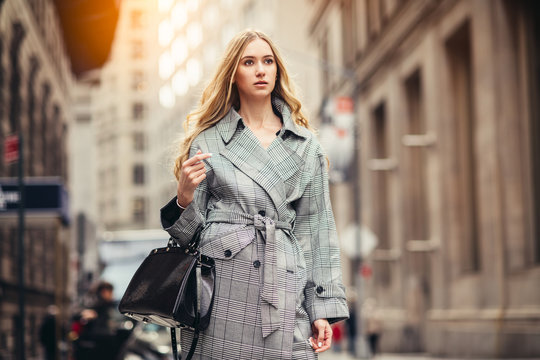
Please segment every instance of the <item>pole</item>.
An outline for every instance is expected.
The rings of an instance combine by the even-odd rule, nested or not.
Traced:
[[[25,360],[25,282],[24,271],[25,267],[24,260],[25,259],[24,254],[25,249],[24,242],[25,216],[25,196],[24,173],[23,135],[20,132],[19,137],[19,144],[18,175],[19,195],[18,222],[18,263],[19,303],[18,331],[19,345],[19,360]]]
[[[357,257],[354,262],[356,297],[355,305],[356,321],[356,333],[357,339],[355,339],[355,358],[363,358],[365,351],[362,324],[362,305],[363,295],[361,270],[362,264],[362,240],[361,197],[361,175],[360,164],[361,158],[360,153],[361,149],[360,140],[360,121],[357,117],[358,112],[357,104],[359,92],[358,84],[355,84],[353,95],[355,119],[353,128],[354,144],[353,170],[354,172],[353,180],[354,206],[354,217],[356,225],[356,251]]]

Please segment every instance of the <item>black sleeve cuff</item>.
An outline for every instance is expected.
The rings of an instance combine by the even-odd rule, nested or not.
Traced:
[[[183,210],[179,208],[176,202],[177,199],[176,195],[172,200],[167,203],[164,207],[162,207],[160,211],[161,215],[161,223],[164,228],[168,228],[172,226],[179,218]]]

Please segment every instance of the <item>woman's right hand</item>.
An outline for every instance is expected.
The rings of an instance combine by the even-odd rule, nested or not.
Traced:
[[[199,149],[194,156],[185,161],[182,165],[178,181],[177,196],[178,204],[185,209],[193,200],[195,190],[200,183],[206,178],[206,171],[204,163],[202,160],[211,157],[212,153],[203,153]]]

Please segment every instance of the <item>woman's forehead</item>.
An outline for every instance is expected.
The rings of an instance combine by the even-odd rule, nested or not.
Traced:
[[[251,56],[266,56],[268,55],[273,56],[273,52],[269,44],[264,40],[260,38],[257,38],[250,42],[249,42],[243,52],[242,57]]]

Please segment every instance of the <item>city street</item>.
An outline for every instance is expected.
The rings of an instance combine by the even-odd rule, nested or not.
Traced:
[[[540,140],[540,0],[0,0],[0,360],[103,360],[107,358],[171,360],[171,341],[168,329],[151,322],[131,323],[118,309],[121,298],[141,300],[124,313],[151,318],[175,311],[174,318],[211,305],[210,322],[196,348],[215,359],[250,359],[254,350],[285,359],[295,348],[294,316],[332,323],[332,349],[319,355],[320,360],[495,360],[540,360]],[[166,254],[163,264],[184,265],[174,257],[189,244],[216,266],[179,266],[172,272],[140,266],[149,256]],[[214,289],[213,295],[197,298],[197,276],[186,276],[190,285],[172,286],[182,273],[215,276],[203,289]],[[179,308],[179,293],[193,299]],[[152,277],[132,281],[139,271]]]
[[[450,358],[434,357],[424,354],[381,354],[369,359],[378,360],[462,360],[457,358]],[[320,355],[319,360],[351,360],[356,359],[346,352],[342,352],[338,353],[330,351],[328,351]],[[519,359],[516,358],[512,359],[507,360],[526,360],[524,359]],[[482,359],[485,360],[494,360],[492,359]],[[531,360],[531,358],[527,359]]]

